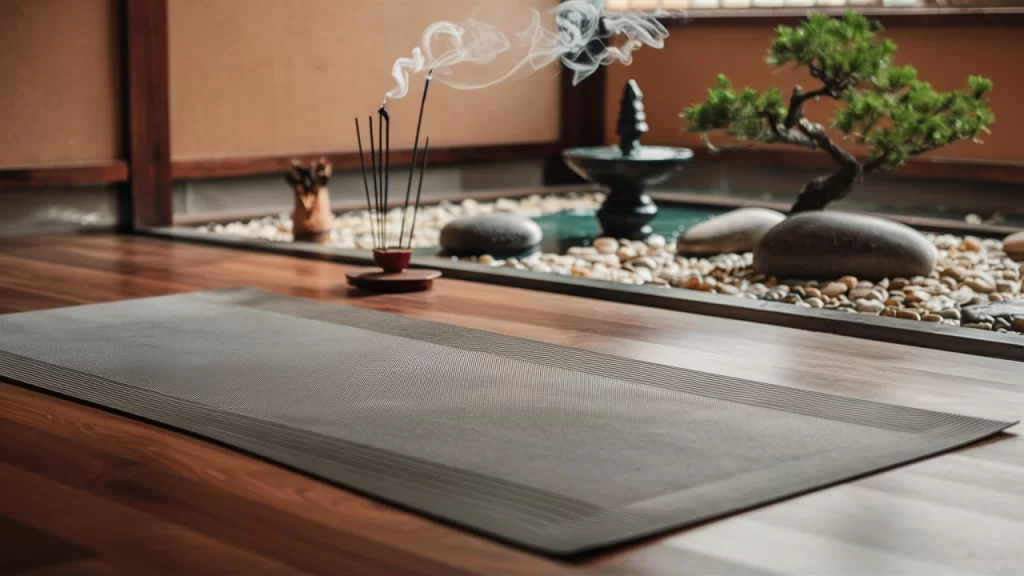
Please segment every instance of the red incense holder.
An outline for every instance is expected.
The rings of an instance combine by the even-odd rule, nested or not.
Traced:
[[[407,269],[413,252],[409,249],[374,249],[373,254],[374,261],[381,269],[364,269],[351,272],[346,275],[349,284],[354,287],[371,292],[386,293],[408,292],[428,290],[432,287],[433,280],[441,276],[441,272],[436,270]]]
[[[411,249],[373,249],[373,258],[375,263],[382,268],[385,273],[400,273],[408,268],[411,258],[412,253]]]

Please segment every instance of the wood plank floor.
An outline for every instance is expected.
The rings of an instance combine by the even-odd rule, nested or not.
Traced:
[[[1024,571],[1024,444],[1013,432],[965,449],[573,563],[550,560],[410,514],[215,445],[55,397],[0,382],[0,574],[279,574],[542,574],[565,573],[640,574],[1013,574]],[[1024,419],[1024,362],[991,359],[545,293],[441,279],[430,293],[367,297],[347,290],[343,265],[124,236],[88,235],[0,238],[0,314],[232,286],[250,286],[289,295],[331,301],[661,363],[873,400],[1002,420]]]

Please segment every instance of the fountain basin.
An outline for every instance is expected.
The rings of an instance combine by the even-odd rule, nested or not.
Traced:
[[[645,192],[646,187],[663,182],[693,157],[692,149],[657,146],[637,146],[629,155],[623,155],[618,145],[599,147],[575,148],[563,150],[563,160],[577,174],[589,181],[608,187],[610,192],[597,214],[602,226],[602,234],[606,236],[642,240],[652,233],[650,222],[656,217],[658,207]]]

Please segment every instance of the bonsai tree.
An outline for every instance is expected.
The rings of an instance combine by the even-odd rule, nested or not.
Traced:
[[[778,87],[759,92],[750,88],[735,92],[726,76],[719,74],[717,86],[709,89],[706,102],[687,108],[682,115],[691,131],[706,133],[719,130],[740,140],[769,144],[788,144],[825,152],[840,166],[835,173],[813,179],[803,188],[791,212],[821,209],[830,202],[844,197],[868,174],[877,170],[892,170],[904,164],[909,157],[943,147],[959,140],[975,140],[995,119],[985,98],[994,83],[980,76],[969,76],[967,90],[940,93],[918,78],[912,66],[895,66],[892,58],[898,47],[888,39],[876,40],[875,35],[882,30],[880,25],[851,10],[838,20],[814,13],[797,28],[780,26],[765,61],[776,68],[790,63],[804,68],[821,84],[808,92],[795,85],[786,104]],[[839,104],[831,124],[846,139],[867,147],[867,158],[862,161],[836,143],[823,126],[804,118],[803,107],[807,100],[828,97]]]
[[[620,148],[623,156],[629,156],[636,146],[640,136],[649,130],[643,103],[643,94],[634,80],[629,80],[625,85],[620,103],[620,109],[617,124],[617,133],[620,137]]]

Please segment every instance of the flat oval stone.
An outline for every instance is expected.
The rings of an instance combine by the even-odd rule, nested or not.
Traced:
[[[858,299],[855,302],[855,307],[858,312],[870,314],[879,314],[885,307],[883,303],[876,300]]]
[[[489,254],[497,256],[517,254],[538,246],[543,236],[540,226],[530,219],[520,215],[501,213],[462,217],[449,222],[440,232],[440,243],[445,252],[457,255],[474,255]]]
[[[740,253],[752,251],[766,232],[786,218],[782,213],[762,208],[741,208],[697,224],[683,232],[677,240],[677,252],[681,254],[701,254]]]
[[[916,312],[911,310],[901,309],[896,312],[896,317],[899,318],[914,320],[920,320],[920,315]]]
[[[927,276],[935,266],[937,255],[936,247],[915,229],[892,221],[864,215],[825,211],[814,211],[793,215],[767,232],[755,250],[753,266],[757,272],[780,277],[821,278],[834,278],[847,275],[865,279],[878,279],[886,277],[902,277]]]

